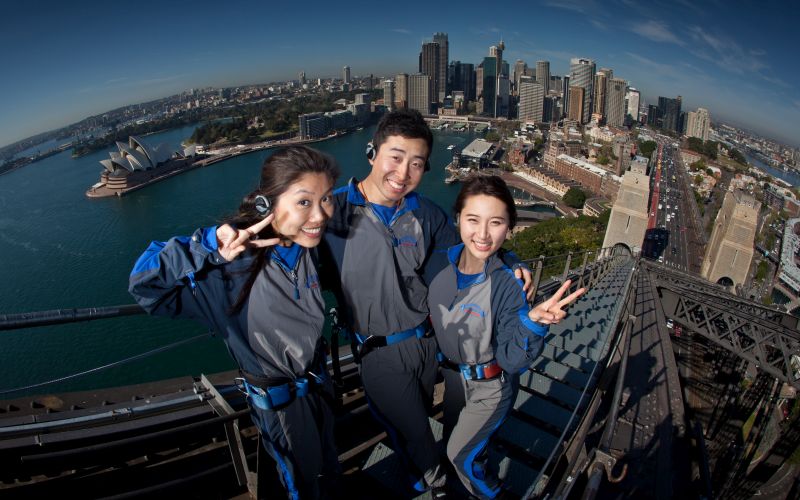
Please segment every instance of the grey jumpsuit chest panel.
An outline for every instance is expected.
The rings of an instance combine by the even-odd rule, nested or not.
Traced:
[[[325,306],[316,270],[308,252],[304,250],[297,267],[297,288],[289,274],[272,258],[258,276],[252,287],[247,305],[247,322],[248,342],[255,353],[265,375],[269,377],[296,377],[304,374],[314,358],[315,350],[323,328]]]
[[[403,212],[388,229],[369,207],[358,206],[352,219],[341,271],[342,289],[349,308],[353,311],[354,330],[358,333],[372,335],[386,335],[413,327],[422,322],[427,315],[427,288],[418,271],[425,261],[428,244],[421,226],[411,211]]]
[[[461,290],[457,288],[456,272],[450,266],[433,280],[430,287],[430,312],[432,321],[436,328],[436,337],[441,351],[451,362],[473,364],[486,363],[494,359],[495,355],[492,344],[494,319],[491,307],[492,276],[488,276],[481,282]]]

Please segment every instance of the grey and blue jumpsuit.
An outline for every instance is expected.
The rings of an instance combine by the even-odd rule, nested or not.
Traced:
[[[316,265],[309,250],[297,245],[288,248],[274,247],[268,251],[263,268],[257,275],[248,296],[239,311],[231,312],[254,264],[256,253],[246,252],[230,263],[217,252],[216,226],[196,230],[191,237],[175,237],[166,242],[152,242],[136,263],[130,277],[129,291],[149,314],[196,319],[220,334],[241,369],[253,419],[260,429],[264,447],[275,460],[280,478],[290,498],[319,498],[327,494],[328,484],[336,481],[338,474],[338,459],[333,439],[332,384],[326,373],[324,340],[321,336],[325,310]]]
[[[354,178],[347,185],[334,191],[335,211],[326,228],[325,241],[319,248],[324,271],[332,284],[346,324],[361,344],[360,371],[370,409],[385,428],[410,474],[410,484],[420,491],[433,486],[442,486],[445,479],[435,441],[428,420],[437,373],[436,346],[428,321],[427,287],[422,277],[423,267],[437,247],[443,252],[457,241],[457,234],[444,212],[433,202],[416,193],[407,194],[397,207],[382,207],[367,202],[359,191]]]
[[[541,351],[549,327],[534,322],[528,317],[529,307],[522,284],[497,253],[489,257],[481,274],[467,275],[458,271],[458,262],[464,247],[463,243],[452,247],[444,254],[435,254],[425,272],[429,282],[428,301],[431,319],[439,346],[445,384],[444,409],[444,435],[447,440],[447,454],[461,481],[470,493],[480,498],[493,498],[501,491],[496,472],[487,467],[487,441],[504,421],[512,408],[518,389],[518,374],[527,368]]]

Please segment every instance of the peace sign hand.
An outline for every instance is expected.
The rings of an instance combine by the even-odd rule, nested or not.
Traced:
[[[586,292],[586,288],[582,288],[574,292],[565,298],[561,298],[571,285],[571,280],[566,280],[556,293],[546,300],[538,305],[529,312],[529,318],[535,322],[546,325],[559,323],[567,314],[562,308],[572,303],[581,295]]]
[[[227,224],[222,225],[217,228],[216,234],[219,254],[228,262],[232,261],[236,258],[247,248],[260,248],[277,245],[280,241],[280,238],[261,239],[251,239],[271,223],[274,218],[274,214],[271,214],[257,223],[245,229],[236,229]]]

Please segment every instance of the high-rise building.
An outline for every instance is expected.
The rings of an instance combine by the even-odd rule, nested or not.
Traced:
[[[511,82],[506,75],[501,75],[498,79],[497,106],[497,117],[502,117],[506,118],[510,117],[511,108]]]
[[[694,112],[689,112],[688,115],[686,131],[686,135],[690,137],[695,137],[707,141],[709,137],[710,119],[709,112],[704,108],[699,108]]]
[[[419,63],[419,72],[430,76],[431,87],[429,91],[429,95],[433,102],[436,102],[439,94],[439,81],[440,47],[438,43],[434,42],[426,42],[422,44],[422,49],[420,53]]]
[[[346,84],[350,84],[351,82],[351,78],[350,67],[348,66],[344,66],[343,69],[343,83]]]
[[[354,99],[355,104],[364,104],[368,106],[371,104],[371,95],[368,93],[357,93],[359,94],[355,94]]]
[[[658,128],[662,128],[663,121],[660,108],[654,105],[648,105],[647,118],[647,124]]]
[[[606,103],[609,81],[613,72],[607,68],[602,68],[594,75],[593,88],[593,114],[597,114],[605,118],[607,113],[606,108]]]
[[[482,67],[483,71],[483,82],[482,86],[483,106],[483,113],[493,117],[497,117],[497,86],[499,77],[496,57],[490,56],[484,58]]]
[[[570,102],[569,101],[569,95],[570,77],[566,74],[562,79],[562,86],[561,90],[562,98],[562,111],[564,116],[568,115]],[[557,117],[559,118],[553,121],[558,121],[563,117]]]
[[[527,64],[522,60],[518,60],[515,62],[514,67],[513,79],[514,81],[514,93],[519,96],[520,86],[520,78],[525,75],[527,68]]]
[[[421,73],[409,75],[408,82],[408,108],[416,110],[425,115],[430,114],[430,97],[431,79],[428,75]]]
[[[395,82],[391,80],[384,80],[383,85],[383,94],[384,104],[389,111],[393,111],[395,108]]]
[[[535,81],[532,77],[522,76],[520,80],[519,99],[519,120],[522,121],[540,123],[544,120],[543,116],[544,112],[544,87]]]
[[[305,84],[306,82],[306,76],[304,71],[300,71],[298,77],[299,75],[299,82],[301,86]]]
[[[607,83],[607,89],[605,111],[606,120],[607,124],[616,127],[622,127],[625,119],[624,102],[627,83],[624,79],[618,78],[610,78]]]
[[[582,123],[588,123],[592,112],[593,81],[596,70],[596,66],[594,61],[590,59],[578,58],[572,58],[570,64],[570,87],[576,86],[584,89],[582,107],[582,114],[581,118],[576,118]]]
[[[570,120],[574,120],[580,123],[585,113],[584,106],[586,89],[580,86],[570,85],[569,90],[569,106],[567,115]]]
[[[625,99],[626,115],[630,115],[634,121],[639,121],[639,116],[640,94],[638,90],[634,88],[629,88],[626,93]]]
[[[537,61],[536,66],[536,82],[543,86],[544,91],[545,95],[549,92],[550,88],[550,81],[551,77],[550,72],[550,65],[549,61]]]
[[[681,95],[674,99],[659,96],[658,107],[662,120],[661,127],[665,129],[678,132],[680,129],[681,102],[682,100]]]
[[[459,61],[452,61],[449,65],[448,74],[449,82],[448,87],[451,92],[459,91],[463,92],[463,100],[466,102],[475,100],[475,78],[474,65],[469,63],[462,63]]]
[[[443,102],[446,95],[449,90],[447,87],[448,77],[449,45],[447,33],[438,32],[434,34],[433,41],[439,45],[439,55],[437,68],[436,83],[437,91],[436,98],[439,102]]]
[[[408,85],[409,75],[404,73],[395,75],[395,108],[400,109],[406,109],[408,106]]]

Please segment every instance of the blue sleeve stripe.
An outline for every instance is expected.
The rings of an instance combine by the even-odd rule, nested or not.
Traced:
[[[153,269],[157,269],[160,265],[159,256],[160,251],[166,246],[166,242],[152,241],[146,250],[137,260],[131,273],[131,276],[143,272]]]
[[[217,226],[211,226],[203,229],[202,238],[202,246],[210,252],[215,252],[218,248],[218,244],[216,234]]]

